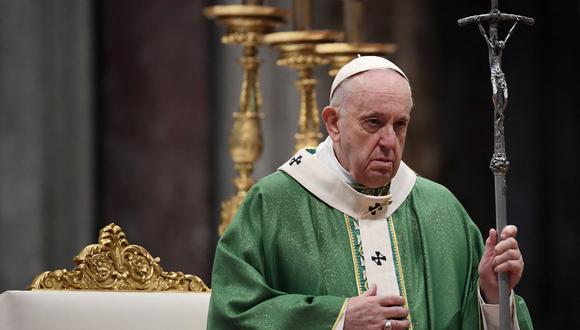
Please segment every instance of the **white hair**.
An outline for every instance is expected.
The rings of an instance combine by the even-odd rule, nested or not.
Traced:
[[[330,107],[334,108],[337,113],[341,113],[343,108],[344,108],[348,97],[351,91],[348,85],[352,83],[351,80],[352,77],[350,77],[341,82],[341,83],[334,91],[330,100]]]

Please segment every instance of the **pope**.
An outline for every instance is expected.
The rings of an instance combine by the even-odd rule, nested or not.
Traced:
[[[516,239],[517,228],[509,225],[499,234],[491,228],[484,244],[480,232],[456,198],[443,186],[419,176],[401,160],[413,105],[410,84],[404,72],[390,61],[380,57],[364,56],[353,60],[340,69],[330,90],[330,104],[321,112],[329,137],[314,149],[303,148],[272,174],[259,181],[248,193],[232,223],[218,243],[214,264],[208,325],[209,329],[290,329],[497,329],[499,321],[497,273],[509,272],[511,290],[520,282],[524,268],[524,261]],[[512,329],[533,329],[525,301],[511,292]]]

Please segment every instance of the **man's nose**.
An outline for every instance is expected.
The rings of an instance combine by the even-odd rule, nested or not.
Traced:
[[[384,147],[392,149],[396,146],[396,142],[397,140],[395,132],[393,126],[389,125],[386,125],[379,130],[380,139],[379,144]]]

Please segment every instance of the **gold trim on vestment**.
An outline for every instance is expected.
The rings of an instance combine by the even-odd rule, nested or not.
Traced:
[[[396,264],[399,271],[400,277],[400,283],[401,293],[404,299],[404,307],[409,308],[406,290],[404,278],[404,274],[400,256],[396,234],[395,230],[394,225],[393,217],[391,215],[387,220],[390,226],[390,230],[392,233],[393,241],[392,243],[396,257]],[[409,329],[413,329],[410,310],[409,312],[408,319],[410,323]]]
[[[362,284],[361,286],[362,282],[361,279],[359,275],[360,272],[357,260],[360,258],[357,255],[357,253],[354,241],[354,237],[352,231],[350,227],[350,220],[348,215],[347,214],[343,214],[344,216],[350,243],[352,258],[353,258],[353,262],[355,277],[356,281],[357,291],[359,295],[362,294],[361,290]]]
[[[478,311],[479,315],[478,322],[478,330],[483,330],[481,329],[482,327],[484,322],[483,317],[484,319],[481,303],[479,300],[479,278],[478,276],[477,285],[477,296],[478,294],[477,301]]]
[[[345,300],[338,315],[332,328],[333,330],[336,329],[342,318],[342,317],[346,311],[348,300],[348,298],[345,298]]]

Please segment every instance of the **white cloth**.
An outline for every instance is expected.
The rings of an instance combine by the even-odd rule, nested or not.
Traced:
[[[210,297],[210,293],[136,292],[71,291],[37,290],[39,291],[6,291],[0,295],[0,330],[51,330],[74,329],[92,330],[137,329],[143,330],[176,329],[189,330],[206,329],[207,315]]]
[[[316,150],[315,154],[318,159],[333,171],[333,173],[339,177],[342,181],[350,185],[355,184],[355,182],[351,175],[344,169],[337,159],[333,149],[333,144],[332,140],[329,135],[323,142],[319,144]]]
[[[356,219],[385,219],[391,216],[408,196],[415,184],[416,174],[402,161],[398,172],[392,180],[390,194],[386,196],[372,196],[362,194],[353,189],[350,185],[343,181],[318,158],[305,149],[301,149],[290,160],[278,168],[295,179],[302,186],[330,206]]]
[[[484,329],[489,330],[496,330],[500,329],[499,304],[489,304],[485,303],[481,294],[480,290],[478,290],[478,299],[481,307]],[[514,330],[520,330],[516,311],[515,306],[514,293],[512,289],[509,298],[510,306],[510,310],[512,322],[511,329]]]

